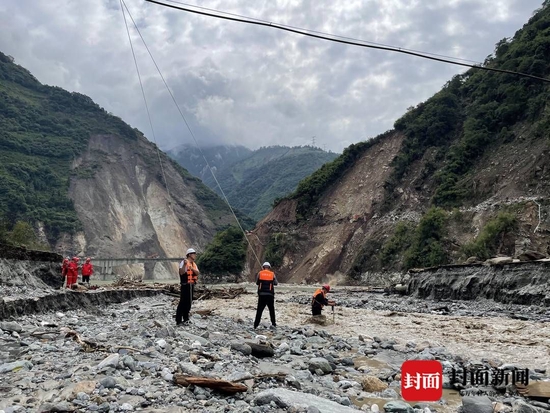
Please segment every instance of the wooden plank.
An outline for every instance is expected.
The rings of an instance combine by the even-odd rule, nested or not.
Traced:
[[[243,384],[230,382],[225,380],[203,377],[189,376],[181,374],[174,374],[174,382],[179,385],[186,386],[193,384],[198,386],[211,388],[219,391],[224,393],[228,393],[232,394],[240,392],[246,392],[249,388]]]

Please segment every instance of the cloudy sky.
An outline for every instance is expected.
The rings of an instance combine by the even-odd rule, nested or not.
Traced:
[[[399,54],[332,43],[268,28],[215,19],[166,8],[140,0],[125,0],[188,122],[199,144],[240,143],[252,148],[270,145],[301,145],[311,143],[314,136],[316,146],[338,152],[352,143],[364,140],[390,129],[407,108],[429,98],[455,74],[463,72],[464,68]],[[14,57],[17,63],[27,68],[42,82],[89,95],[100,105],[141,130],[152,139],[118,0],[1,0],[0,5],[0,50]],[[197,0],[192,4],[278,23],[406,48],[482,61],[490,54],[500,39],[512,36],[542,4],[542,0],[336,0],[329,1],[298,0]],[[133,28],[132,35],[159,146],[165,150],[184,143],[195,144]]]

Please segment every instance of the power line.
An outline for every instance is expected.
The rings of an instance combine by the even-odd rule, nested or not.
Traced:
[[[123,16],[125,27],[130,45],[135,66],[140,85],[141,90],[150,126],[152,133],[153,139],[155,143],[157,151],[157,154],[164,183],[167,191],[169,206],[172,207],[171,198],[169,189],[166,178],[165,172],[163,166],[159,148],[157,142],[155,133],[146,97],[139,69],[132,42],[125,14],[122,0],[120,0],[121,9]]]
[[[136,30],[159,74],[179,113],[202,156],[214,179],[223,197],[235,219],[254,255],[258,263],[261,265],[261,262],[250,242],[243,227],[241,225],[230,203],[214,173],[208,161],[199,145],[197,140],[184,115],[181,109],[168,85],[161,71],[143,37],[124,0],[120,0],[124,6]]]
[[[337,35],[325,32],[308,29],[305,29],[295,26],[278,23],[275,23],[279,26],[300,30],[308,32],[330,36],[337,38],[346,39],[374,45],[397,48],[393,46],[375,42],[345,36]],[[198,9],[210,11],[225,15],[238,17],[250,20],[267,23],[271,25],[273,23],[266,20],[255,18],[233,13],[226,12],[200,6],[190,4],[175,0],[163,0],[170,3],[174,3],[191,7]],[[479,64],[482,64],[477,61],[439,54],[428,52],[419,51],[414,49],[402,48],[398,49],[421,53],[428,55],[451,59]]]
[[[174,9],[211,17],[243,23],[268,27],[298,34],[319,39],[350,45],[362,47],[382,50],[400,53],[427,59],[476,69],[526,77],[550,83],[550,79],[540,77],[524,73],[488,67],[480,64],[472,64],[451,60],[431,54],[404,49],[399,47],[370,44],[358,41],[335,38],[337,36],[330,37],[324,34],[318,34],[310,32],[306,29],[282,25],[277,23],[258,20],[254,20],[247,18],[242,18],[232,17],[227,13],[216,11],[217,14],[164,3],[154,0],[145,0],[148,2]]]

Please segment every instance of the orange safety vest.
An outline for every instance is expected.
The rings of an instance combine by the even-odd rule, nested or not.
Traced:
[[[258,281],[259,279],[258,291],[269,292],[273,291],[273,283],[275,276],[273,272],[269,270],[263,270],[259,272]]]
[[[312,307],[316,302],[322,309],[324,306],[325,305],[315,300],[315,298],[320,292],[323,296],[323,298],[326,298],[325,293],[323,290],[324,289],[317,289],[313,295],[312,300]]]
[[[198,270],[198,268],[195,262],[191,263],[187,260],[186,259],[184,264],[186,267],[187,278],[187,282],[190,284],[196,284],[198,278],[197,274],[196,276],[192,270],[193,269]]]

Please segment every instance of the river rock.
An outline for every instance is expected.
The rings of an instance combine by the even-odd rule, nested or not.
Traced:
[[[519,261],[533,261],[542,259],[546,258],[546,255],[542,253],[535,251],[528,250],[518,256]]]
[[[512,405],[512,412],[515,413],[546,413],[549,411],[548,410],[531,405],[520,399],[519,400],[515,400]]]
[[[273,357],[274,355],[274,351],[272,347],[267,345],[254,343],[252,342],[246,342],[247,345],[250,346],[252,356],[259,358]]]
[[[26,360],[19,360],[17,361],[0,365],[0,374],[3,374],[9,372],[16,371],[22,369],[29,370],[33,368],[33,364],[30,362]]]
[[[320,357],[316,357],[309,360],[308,369],[312,372],[314,372],[318,370],[322,371],[324,374],[328,374],[332,372],[333,370],[330,364],[327,359]]]
[[[107,367],[117,368],[119,361],[119,354],[111,354],[99,363],[97,367],[100,370]]]
[[[245,355],[249,355],[253,352],[251,346],[245,343],[235,341],[230,343],[230,345],[231,349],[239,352]]]
[[[19,324],[16,322],[0,322],[0,330],[4,330],[5,331],[21,333],[23,331],[23,327]]]
[[[367,376],[363,378],[362,382],[362,386],[364,391],[373,393],[376,392],[381,392],[388,388],[388,384],[384,382],[378,378],[374,376]]]
[[[279,407],[286,410],[295,409],[306,409],[310,407],[315,407],[320,413],[348,413],[357,412],[357,410],[337,403],[315,395],[298,392],[281,388],[276,388],[260,392],[254,399],[255,404],[260,406],[272,404],[270,403],[273,402]]]
[[[462,405],[463,413],[493,413],[493,405],[491,400],[486,396],[464,396],[462,399]]]
[[[402,401],[390,401],[384,405],[384,412],[389,413],[414,413],[414,409],[408,404]]]
[[[513,258],[509,257],[494,257],[496,258],[492,258],[485,261],[485,264],[492,265],[500,265],[509,264],[513,262]]]

